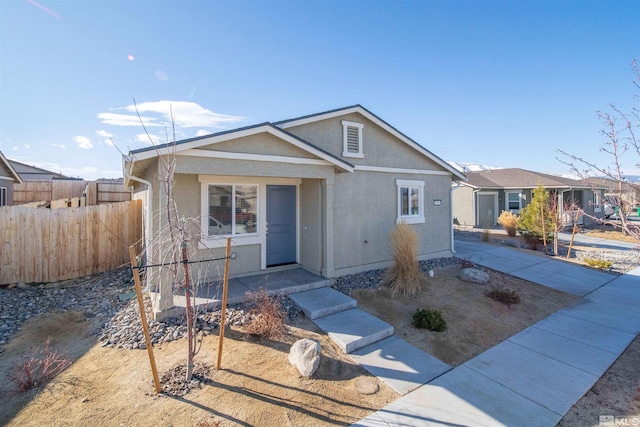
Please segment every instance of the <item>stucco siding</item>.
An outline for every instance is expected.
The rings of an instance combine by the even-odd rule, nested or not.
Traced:
[[[305,158],[313,158],[314,156],[308,152],[289,143],[275,136],[268,133],[260,133],[262,134],[253,135],[236,139],[208,145],[199,148],[205,150],[242,153],[285,156]]]
[[[339,175],[336,180],[334,213],[333,222],[335,231],[333,252],[336,274],[346,271],[363,270],[372,265],[389,264],[392,258],[392,252],[389,240],[390,233],[396,225],[398,201],[396,179],[419,180],[425,181],[424,206],[426,223],[412,225],[418,234],[419,246],[418,253],[421,258],[428,258],[430,254],[439,254],[450,250],[450,216],[449,193],[452,178],[448,177],[417,175],[403,175],[399,178],[396,174],[372,172],[357,172],[351,175]],[[434,200],[440,200],[440,206],[434,206]]]
[[[283,163],[277,162],[265,162],[246,160],[234,160],[185,156],[178,156],[176,160],[176,169],[177,173],[212,175],[254,176],[269,177],[306,178],[329,178],[333,176],[333,166]]]
[[[322,223],[322,184],[321,180],[304,179],[300,188],[300,264],[316,274],[321,274],[322,268],[322,234],[323,230]]]
[[[286,129],[289,132],[300,137],[325,150],[357,166],[359,165],[379,167],[444,171],[442,167],[429,159],[421,155],[414,149],[399,139],[395,137],[373,122],[356,113],[352,113],[344,116],[306,124]],[[342,120],[360,123],[364,124],[363,133],[363,150],[364,158],[343,157],[343,131]]]
[[[454,220],[457,224],[471,226],[475,225],[474,205],[473,201],[474,193],[474,189],[464,185],[453,189],[453,212]]]

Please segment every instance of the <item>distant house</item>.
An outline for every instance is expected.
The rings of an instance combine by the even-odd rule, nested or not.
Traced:
[[[263,123],[176,142],[172,144],[131,151],[123,160],[125,185],[133,187],[134,198],[144,199],[147,236],[155,236],[167,223],[158,212],[167,202],[160,174],[168,156],[175,155],[174,201],[181,214],[189,218],[199,218],[203,241],[200,248],[222,251],[223,237],[232,237],[236,257],[231,263],[231,275],[237,277],[264,273],[283,266],[301,267],[315,274],[328,278],[390,266],[393,258],[389,243],[389,234],[397,223],[406,222],[416,231],[419,241],[418,258],[425,259],[452,255],[451,183],[465,179],[463,174],[380,118],[361,106],[353,106],[272,123]],[[161,282],[159,310],[169,310],[172,304],[171,286]],[[147,252],[156,263],[163,248],[152,246]],[[201,274],[214,278],[220,273],[212,266],[209,271],[201,269]],[[212,257],[203,250],[197,257]]]
[[[8,159],[7,159],[0,150],[0,206],[8,206],[13,205],[13,183],[22,183],[23,181]]]
[[[605,188],[605,198],[614,205],[620,205],[623,200],[627,205],[627,209],[633,209],[640,206],[640,182],[624,182],[608,178],[597,178],[589,178],[585,181],[591,186],[595,186]]]
[[[33,166],[28,165],[14,160],[7,160],[24,181],[48,181],[54,179],[76,179],[61,174]]]
[[[462,183],[453,190],[453,201],[454,221],[462,225],[470,225],[476,227],[491,227],[496,225],[498,217],[502,211],[510,211],[517,214],[530,203],[533,190],[540,184],[555,195],[561,208],[568,202],[573,202],[588,215],[577,218],[579,223],[588,223],[598,221],[588,217],[604,218],[603,206],[605,187],[598,186],[594,187],[582,181],[516,168],[508,168],[471,172],[466,172],[467,181]],[[573,212],[562,212],[562,216],[568,223],[572,217]]]

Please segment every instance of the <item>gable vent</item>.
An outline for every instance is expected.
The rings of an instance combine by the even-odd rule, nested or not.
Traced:
[[[349,126],[347,128],[347,151],[351,153],[359,153],[359,127]]]

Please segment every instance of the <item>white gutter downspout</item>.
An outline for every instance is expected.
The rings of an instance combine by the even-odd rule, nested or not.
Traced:
[[[143,215],[144,227],[144,250],[147,250],[149,247],[151,231],[151,216],[152,208],[151,204],[152,200],[152,184],[148,181],[132,175],[126,167],[126,161],[131,161],[131,159],[123,157],[123,170],[126,178],[141,183],[147,187],[146,202],[145,200],[146,209],[144,217]],[[149,291],[150,285],[148,281],[145,288],[142,292],[146,294]]]
[[[450,212],[451,230],[451,234],[450,238],[451,240],[451,250],[452,254],[455,254],[454,232],[453,221],[454,217],[453,206],[453,191],[461,186],[460,181],[458,181],[456,185],[451,187],[450,190]]]

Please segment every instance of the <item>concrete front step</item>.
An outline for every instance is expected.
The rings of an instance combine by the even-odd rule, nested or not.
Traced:
[[[290,297],[301,309],[309,319],[314,320],[347,310],[356,308],[357,304],[356,300],[332,288],[324,287],[326,288],[315,289],[290,295]]]
[[[393,335],[394,331],[393,326],[357,308],[348,310],[314,320],[317,326],[329,335],[329,336],[344,353],[351,353],[359,349]]]

